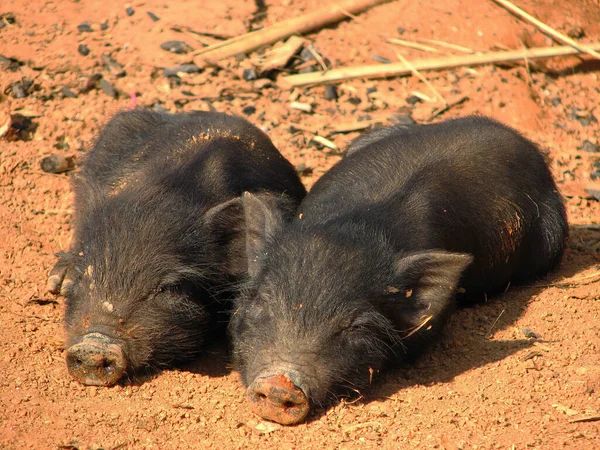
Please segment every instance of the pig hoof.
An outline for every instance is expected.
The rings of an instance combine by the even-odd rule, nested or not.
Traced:
[[[99,333],[92,333],[85,336],[82,341],[70,347],[67,351],[66,361],[69,372],[75,379],[85,385],[108,386],[116,384],[123,376],[126,371],[126,362],[124,354],[120,346],[110,338]]]
[[[287,374],[280,373],[275,375],[257,378],[248,388],[247,393],[247,397],[251,403],[251,408],[253,412],[265,419],[286,425],[296,424],[302,422],[308,414],[309,410],[309,399],[301,389],[293,383]]]

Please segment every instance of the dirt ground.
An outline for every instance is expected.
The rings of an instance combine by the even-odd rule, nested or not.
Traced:
[[[268,132],[277,146],[301,171],[307,188],[341,157],[345,144],[359,133],[332,133],[333,128],[357,121],[429,120],[441,103],[426,100],[435,97],[431,89],[416,77],[348,81],[337,84],[338,100],[326,100],[324,86],[288,90],[263,80],[247,82],[241,74],[255,64],[257,53],[224,61],[199,73],[166,78],[162,69],[191,61],[191,54],[174,54],[159,48],[165,41],[182,40],[195,49],[215,40],[188,30],[234,36],[245,32],[255,5],[251,0],[192,1],[134,0],[130,16],[122,3],[112,0],[3,0],[0,5],[0,85],[7,98],[0,105],[0,119],[9,108],[15,122],[7,137],[0,139],[0,322],[0,449],[235,448],[287,449],[356,448],[519,449],[600,449],[600,203],[584,189],[600,181],[600,130],[597,106],[600,102],[599,61],[573,57],[499,67],[493,65],[423,73],[431,85],[449,102],[468,97],[433,121],[480,112],[514,126],[550,153],[553,172],[566,198],[572,236],[562,266],[543,280],[515,288],[476,307],[457,312],[442,341],[413,368],[380,374],[362,399],[313,412],[308,422],[291,428],[265,422],[249,413],[238,376],[229,370],[226,353],[218,345],[190,367],[169,371],[131,385],[108,388],[85,387],[70,379],[63,357],[63,300],[45,292],[46,275],[55,261],[54,253],[69,246],[72,205],[69,173],[49,174],[40,170],[40,159],[51,154],[74,156],[77,164],[93,137],[112,114],[129,106],[163,108],[170,111],[210,109],[243,115]],[[386,43],[388,38],[441,40],[480,51],[550,45],[551,40],[489,0],[395,0],[306,36],[332,68],[375,63],[379,56],[397,62],[397,51],[409,60],[464,53],[439,47],[440,54]],[[589,43],[600,41],[600,3],[596,0],[518,0],[519,5],[554,28]],[[318,0],[267,1],[268,13],[260,25],[268,26],[324,5]],[[107,69],[100,56],[105,52],[124,67],[125,76]],[[313,105],[311,114],[290,108],[292,100]],[[312,139],[318,134],[332,141],[339,149],[326,148]],[[93,82],[96,73],[117,90],[114,97],[108,85]],[[90,49],[86,57],[77,50],[82,43]],[[77,30],[87,20],[91,31]]]

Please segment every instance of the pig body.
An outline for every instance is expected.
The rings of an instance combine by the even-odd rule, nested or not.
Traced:
[[[204,338],[214,333],[227,322],[228,301],[234,291],[233,286],[246,271],[244,214],[236,198],[248,190],[273,201],[285,216],[291,217],[305,190],[293,167],[277,150],[266,135],[243,119],[222,114],[199,112],[174,115],[137,110],[117,114],[100,134],[74,181],[75,203],[74,234],[71,249],[61,255],[49,278],[49,291],[66,295],[67,366],[72,375],[84,384],[110,385],[145,368],[161,368],[191,359],[201,351]]]
[[[247,395],[255,411],[265,418],[292,425],[304,419],[311,404],[320,404],[343,389],[358,390],[368,384],[374,371],[418,352],[435,339],[454,306],[457,287],[463,301],[471,301],[515,283],[544,274],[560,261],[568,230],[564,208],[546,163],[536,146],[513,130],[489,119],[473,116],[431,125],[386,128],[364,135],[350,145],[348,155],[317,182],[302,203],[293,222],[285,227],[279,214],[254,195],[243,196],[248,229],[249,282],[229,326],[234,345],[234,364],[248,388]]]

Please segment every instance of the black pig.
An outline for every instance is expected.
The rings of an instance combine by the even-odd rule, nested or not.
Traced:
[[[287,424],[302,422],[312,404],[322,404],[330,394],[337,394],[344,389],[360,389],[367,385],[374,371],[418,353],[437,335],[453,307],[456,291],[464,292],[463,298],[471,300],[504,288],[509,284],[542,275],[559,263],[568,231],[564,207],[550,172],[538,148],[515,131],[492,120],[480,117],[470,117],[437,124],[385,128],[362,136],[350,145],[348,156],[322,177],[303,201],[293,222],[284,227],[281,214],[250,193],[241,197],[246,215],[250,281],[238,301],[229,327],[234,347],[234,367],[241,373],[253,410],[264,418]]]
[[[74,180],[75,208],[73,243],[69,252],[61,254],[49,277],[48,290],[66,295],[67,366],[72,376],[83,384],[110,385],[145,368],[160,368],[193,358],[200,352],[205,335],[213,333],[227,321],[228,299],[232,294],[233,286],[246,271],[244,212],[237,198],[249,189],[291,219],[305,191],[293,167],[278,151],[267,136],[244,119],[217,113],[198,112],[174,115],[137,110],[120,113],[110,120],[85,159],[81,172]]]

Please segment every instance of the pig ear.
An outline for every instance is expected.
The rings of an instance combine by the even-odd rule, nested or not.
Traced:
[[[470,254],[452,253],[438,250],[399,255],[394,267],[396,283],[388,288],[388,292],[393,293],[391,301],[387,302],[388,309],[393,309],[392,318],[398,330],[404,334],[400,337],[407,337],[415,332],[425,325],[430,324],[425,329],[442,320],[444,315],[451,307],[457,286],[464,271],[470,264],[473,258]]]
[[[252,278],[256,276],[260,269],[260,259],[267,241],[281,228],[283,220],[281,213],[277,205],[277,198],[269,195],[257,195],[245,192],[242,197],[246,229],[246,245],[247,265],[248,275]]]
[[[245,236],[244,215],[241,197],[237,197],[217,205],[211,208],[204,214],[203,221],[209,235],[213,237],[218,246],[219,250],[224,250],[215,256],[218,263],[224,271],[230,274],[238,276],[243,274],[246,270],[245,247]]]

